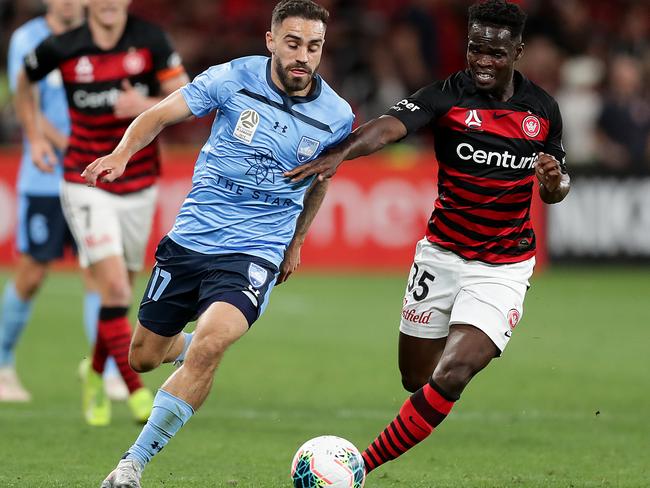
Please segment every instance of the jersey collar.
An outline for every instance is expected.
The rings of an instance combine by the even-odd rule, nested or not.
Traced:
[[[306,96],[289,96],[274,83],[271,76],[271,58],[269,58],[266,67],[266,79],[269,87],[281,97],[285,106],[290,107],[295,104],[309,102],[314,100],[320,96],[322,85],[321,77],[317,73],[313,78],[311,90]]]

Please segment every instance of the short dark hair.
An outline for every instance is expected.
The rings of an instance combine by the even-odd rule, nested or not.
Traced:
[[[329,19],[329,12],[322,6],[310,0],[281,0],[275,7],[272,12],[271,25],[274,26],[281,24],[286,18],[293,17],[297,17],[309,20],[322,21],[326,26]]]
[[[488,0],[483,2],[479,2],[469,7],[469,18],[468,25],[470,26],[476,23],[508,28],[513,38],[518,38],[522,36],[527,16],[525,12],[516,4],[507,2],[504,0]]]

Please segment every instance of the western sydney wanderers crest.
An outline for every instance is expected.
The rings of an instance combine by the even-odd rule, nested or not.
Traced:
[[[300,163],[303,163],[310,159],[317,151],[320,145],[320,142],[307,136],[303,136],[300,141],[297,148],[297,158]]]
[[[142,73],[144,70],[146,65],[146,61],[144,57],[141,53],[134,49],[130,49],[123,59],[123,66],[126,72],[130,75],[136,75]]]
[[[515,328],[520,319],[521,315],[519,311],[514,308],[509,310],[507,317],[508,323],[512,331]]]
[[[537,136],[541,130],[541,125],[540,121],[536,116],[532,115],[528,115],[523,119],[522,124],[522,130],[527,136],[532,138]]]
[[[254,109],[246,109],[241,113],[233,133],[236,138],[248,144],[250,144],[259,124],[260,118],[259,114]]]

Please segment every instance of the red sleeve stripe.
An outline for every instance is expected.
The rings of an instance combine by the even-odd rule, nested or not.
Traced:
[[[153,63],[151,51],[147,48],[139,48],[121,52],[74,57],[60,64],[60,68],[64,82],[72,83],[104,82],[118,80],[147,73],[153,70]]]
[[[156,73],[156,76],[159,82],[164,82],[166,81],[182,75],[186,72],[182,65],[177,67],[169,68],[161,70]]]
[[[475,109],[454,106],[447,113],[438,119],[438,125],[448,127],[453,130],[463,132],[470,130],[512,139],[523,139],[543,142],[547,139],[550,125],[548,119],[523,111],[484,109]]]

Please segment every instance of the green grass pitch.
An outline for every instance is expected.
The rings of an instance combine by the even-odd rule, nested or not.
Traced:
[[[535,277],[527,298],[525,314],[505,355],[474,379],[448,419],[421,445],[370,475],[366,487],[486,488],[589,487],[635,488],[650,487],[650,269],[554,269]],[[397,327],[406,272],[402,275],[331,275],[299,274],[274,291],[267,314],[227,354],[207,403],[145,470],[143,487],[289,487],[288,467],[295,450],[304,440],[324,433],[347,437],[362,450],[393,417],[407,395],[401,388],[396,363]],[[76,274],[58,273],[51,276],[36,303],[33,318],[18,352],[18,368],[35,401],[27,405],[0,404],[0,487],[97,487],[139,433],[123,404],[114,404],[113,422],[109,428],[88,428],[81,419],[77,364],[87,352],[81,324],[81,285]],[[172,370],[167,365],[145,376],[147,384],[155,389]],[[142,279],[135,293],[139,297],[145,283]],[[7,272],[0,274],[0,285],[7,281]]]

